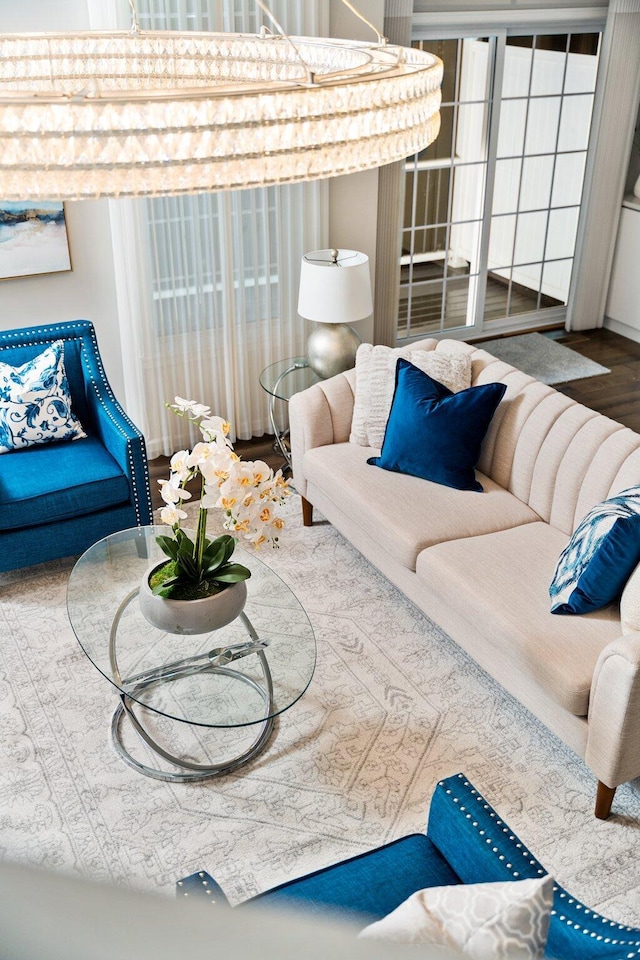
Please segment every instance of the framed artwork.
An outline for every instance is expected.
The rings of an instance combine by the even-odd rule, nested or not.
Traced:
[[[0,201],[0,280],[72,270],[63,202],[14,202]]]

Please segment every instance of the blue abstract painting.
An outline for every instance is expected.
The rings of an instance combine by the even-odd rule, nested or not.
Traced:
[[[0,202],[0,279],[5,279],[71,270],[70,255],[63,202],[6,202]]]

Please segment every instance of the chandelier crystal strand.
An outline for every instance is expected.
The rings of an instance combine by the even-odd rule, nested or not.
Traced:
[[[376,167],[419,152],[438,135],[442,63],[434,55],[412,48],[323,38],[293,37],[290,43],[278,36],[140,30],[136,32],[94,32],[0,36],[0,194],[6,200],[80,199],[101,197],[175,195],[319,179]],[[312,80],[301,80],[301,60]]]

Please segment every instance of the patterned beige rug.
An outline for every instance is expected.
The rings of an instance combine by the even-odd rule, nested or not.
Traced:
[[[234,903],[284,880],[424,827],[432,788],[439,778],[462,770],[491,801],[561,883],[598,910],[622,922],[640,924],[640,783],[618,789],[615,816],[603,824],[592,816],[595,784],[585,765],[468,660],[449,639],[410,604],[326,522],[305,530],[299,519],[299,500],[292,496],[280,551],[262,556],[292,588],[306,608],[318,640],[318,666],[304,699],[283,715],[271,744],[253,765],[224,778],[195,785],[174,785],[142,777],[116,757],[108,736],[115,695],[78,647],[66,615],[65,591],[72,560],[0,575],[0,727],[3,731],[0,770],[0,855],[6,859],[172,895],[175,880],[201,867],[214,874]]]

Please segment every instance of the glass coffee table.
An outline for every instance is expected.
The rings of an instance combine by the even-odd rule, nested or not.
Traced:
[[[120,699],[111,722],[112,739],[119,756],[137,771],[153,778],[175,782],[193,781],[223,775],[251,761],[264,749],[273,731],[275,718],[295,704],[309,686],[315,667],[316,651],[314,634],[306,613],[292,591],[253,551],[236,548],[242,563],[251,569],[245,611],[227,627],[207,634],[189,636],[170,634],[153,627],[141,614],[137,602],[139,585],[146,571],[164,557],[154,538],[168,528],[150,526],[121,531],[97,542],[82,555],[73,568],[66,591],[69,620],[82,649],[92,663],[115,688]],[[150,750],[154,765],[138,758],[124,740],[125,724]],[[212,757],[210,747],[203,762],[192,749],[210,739],[213,732],[215,754],[219,746],[223,756]],[[189,747],[181,750],[184,728],[189,727]],[[166,762],[155,767],[155,757]]]

